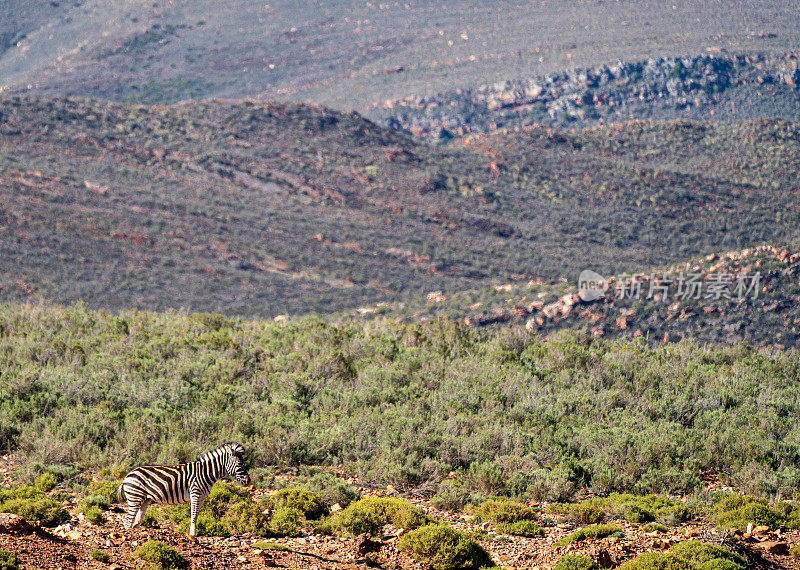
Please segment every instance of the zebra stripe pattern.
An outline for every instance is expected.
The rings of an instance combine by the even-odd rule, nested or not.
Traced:
[[[195,462],[177,465],[143,466],[135,469],[126,475],[117,492],[118,498],[127,502],[127,514],[124,521],[125,528],[129,529],[140,524],[150,504],[177,504],[191,501],[191,517],[190,536],[196,536],[196,523],[199,512],[214,483],[227,473],[242,485],[249,485],[250,478],[243,461],[244,448],[240,443],[231,442],[222,445],[201,455]]]

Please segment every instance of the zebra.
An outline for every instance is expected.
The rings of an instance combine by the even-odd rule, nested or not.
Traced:
[[[190,536],[196,536],[196,523],[199,512],[214,483],[227,473],[243,485],[249,485],[250,477],[244,465],[243,458],[244,448],[240,443],[228,442],[199,456],[196,461],[184,464],[174,465],[142,466],[133,470],[126,475],[117,491],[118,500],[127,502],[127,514],[124,520],[125,530],[140,525],[150,504],[177,504],[191,501],[191,515]]]

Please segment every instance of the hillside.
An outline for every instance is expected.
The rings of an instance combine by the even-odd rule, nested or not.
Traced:
[[[798,238],[797,175],[800,158],[800,127],[784,120],[710,124],[689,122],[635,123],[572,134],[538,128],[467,139],[453,147],[436,149],[403,134],[379,127],[354,114],[343,114],[312,106],[251,102],[207,101],[156,108],[68,98],[6,97],[0,101],[1,242],[0,300],[43,299],[63,303],[85,300],[95,307],[185,308],[243,315],[326,313],[381,301],[398,301],[440,289],[479,288],[506,281],[574,279],[588,265],[605,276],[676,262],[692,257],[763,243],[790,243]]]
[[[161,103],[200,97],[246,97],[313,102],[344,110],[366,111],[384,101],[431,94],[581,67],[662,57],[690,56],[724,49],[731,53],[786,53],[799,45],[797,6],[787,0],[763,0],[734,3],[675,0],[669,3],[648,1],[605,2],[594,0],[549,0],[545,2],[479,2],[474,0],[402,2],[355,2],[348,0],[309,2],[234,0],[222,12],[213,0],[157,2],[83,0],[66,2],[14,1],[0,3],[0,87],[17,93],[31,88],[39,93],[66,94]]]

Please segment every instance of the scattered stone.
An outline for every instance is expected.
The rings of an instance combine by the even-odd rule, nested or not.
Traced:
[[[789,551],[789,547],[788,543],[780,541],[765,541],[760,543],[760,547],[765,549],[768,552],[776,554],[781,554],[785,553]]]

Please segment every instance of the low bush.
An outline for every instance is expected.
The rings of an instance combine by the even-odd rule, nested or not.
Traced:
[[[496,498],[485,501],[478,507],[474,509],[473,514],[475,521],[479,523],[485,521],[497,523],[513,523],[526,520],[533,520],[538,516],[535,512],[525,504],[507,499],[500,498]]]
[[[511,523],[501,523],[497,526],[500,533],[531,538],[544,536],[544,530],[539,525],[532,521],[528,520],[524,520]]]
[[[673,545],[670,553],[643,553],[636,558],[622,565],[619,570],[745,570],[746,562],[742,557],[722,547],[698,540],[693,540]]]
[[[21,561],[14,553],[4,549],[0,549],[0,570],[17,570],[18,566],[21,562]]]
[[[58,481],[55,475],[48,473],[43,473],[36,478],[34,485],[37,489],[43,492],[47,492],[53,489],[57,485]]]
[[[790,549],[790,554],[792,557],[796,559],[800,559],[800,545],[793,545]]]
[[[616,533],[623,532],[621,528],[615,525],[596,525],[583,528],[575,531],[569,535],[563,538],[556,543],[557,546],[564,546],[571,543],[593,538],[604,538]]]
[[[92,482],[87,486],[87,494],[91,496],[100,496],[104,498],[106,506],[100,508],[107,509],[109,505],[118,502],[117,491],[122,481],[120,480],[116,480],[114,481]]]
[[[764,525],[775,528],[786,523],[784,515],[779,511],[770,507],[765,499],[747,495],[726,495],[715,505],[710,514],[710,518],[719,526],[725,528],[737,528],[745,531],[749,522],[757,526]]]
[[[91,549],[89,554],[92,558],[100,562],[105,563],[110,562],[110,556],[107,552],[96,549]]]
[[[659,523],[649,523],[644,525],[642,529],[645,532],[659,532],[663,533],[668,531],[668,527]]]
[[[461,510],[470,500],[471,495],[460,482],[445,480],[440,483],[436,494],[431,498],[431,502],[434,507],[441,510],[456,512]]]
[[[715,560],[725,560],[733,563],[744,569],[746,561],[740,556],[720,546],[697,540],[691,540],[674,545],[670,548],[674,554],[688,561],[698,565]]]
[[[102,495],[90,495],[81,500],[80,505],[80,511],[83,512],[90,506],[95,506],[102,510],[107,510],[110,505],[107,499]]]
[[[38,521],[45,525],[54,525],[69,519],[69,515],[59,502],[47,497],[43,492],[32,486],[25,486],[12,490],[0,489],[0,512],[13,513],[29,521]]]
[[[337,530],[343,531],[355,536],[366,533],[374,535],[380,531],[384,523],[384,521],[378,513],[365,507],[359,506],[354,503],[336,515],[323,522],[317,527],[320,532],[327,533],[332,533]]]
[[[434,570],[444,570],[477,569],[488,566],[493,566],[493,562],[487,552],[476,542],[465,533],[441,524],[431,524],[412,531],[402,537],[398,544],[398,549],[407,552],[413,557]]]
[[[271,527],[274,532],[282,536],[292,537],[298,535],[299,525],[299,521],[302,516],[302,512],[298,509],[293,507],[284,507],[275,511],[271,519]]]
[[[561,557],[552,570],[600,570],[600,567],[598,563],[588,556],[580,555],[572,555],[568,554]]]
[[[353,535],[365,533],[377,534],[383,525],[388,523],[405,530],[413,530],[431,523],[432,519],[426,515],[423,511],[405,500],[387,497],[366,497],[352,503],[348,507],[326,521],[319,528],[323,531],[343,530]]]
[[[90,523],[94,525],[101,525],[105,523],[106,519],[103,513],[100,508],[95,505],[90,505],[81,511],[84,515],[86,520]]]
[[[351,502],[361,499],[360,494],[348,484],[329,472],[324,471],[320,471],[309,476],[303,484],[303,488],[319,494],[324,504],[329,507],[338,504],[345,509]]]
[[[302,489],[290,488],[278,490],[271,498],[274,509],[294,508],[300,511],[305,518],[310,520],[317,519],[326,513],[327,509],[323,502],[321,494]]]
[[[189,568],[189,564],[182,554],[162,541],[156,540],[149,540],[136,548],[135,555],[144,561],[149,563],[157,568],[165,570]]]
[[[619,567],[619,570],[698,570],[694,565],[679,557],[671,553],[647,552],[639,555],[635,558],[625,563]]]
[[[601,522],[606,516],[613,518],[623,518],[635,523],[645,523],[655,521],[665,524],[677,525],[687,520],[693,516],[693,512],[690,507],[676,500],[652,495],[637,495],[613,493],[607,498],[594,498],[578,503],[555,503],[549,506],[552,512],[562,514],[577,522],[588,524]]]

